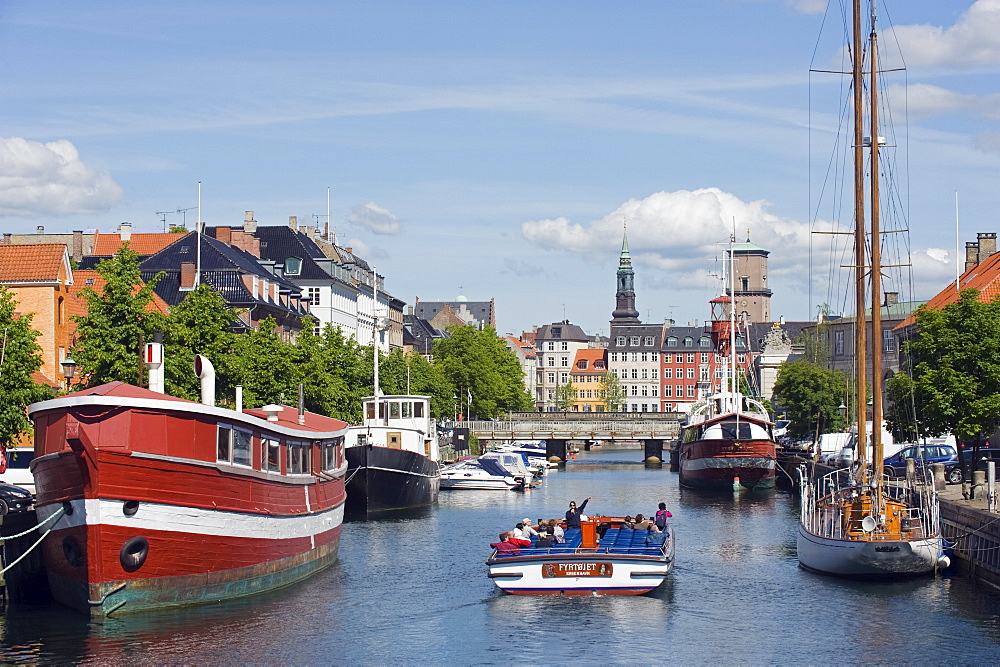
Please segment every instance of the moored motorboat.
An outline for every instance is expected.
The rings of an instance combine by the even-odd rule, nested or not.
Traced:
[[[515,551],[494,551],[486,562],[488,575],[502,591],[519,595],[638,595],[651,592],[663,584],[674,565],[674,530],[669,527],[665,533],[651,534],[649,530],[622,529],[623,517],[594,516],[582,521],[580,528],[565,529],[565,542],[548,547],[525,547]]]
[[[95,615],[215,601],[271,590],[302,579],[330,565],[336,559],[345,502],[343,441],[347,423],[298,409],[278,406],[243,411],[217,407],[203,384],[203,403],[192,402],[116,381],[28,406],[35,425],[35,456],[32,465],[37,487],[38,518],[53,528],[41,546],[52,596],[64,605]],[[212,365],[198,357],[204,379]]]
[[[523,490],[527,483],[524,476],[516,476],[495,460],[489,458],[481,460],[474,458],[457,462],[442,468],[440,485],[442,489],[455,490]]]

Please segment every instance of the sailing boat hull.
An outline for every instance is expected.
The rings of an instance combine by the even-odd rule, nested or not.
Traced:
[[[940,537],[935,537],[913,540],[899,540],[871,541],[836,539],[817,536],[799,525],[797,548],[800,565],[805,569],[829,575],[857,578],[899,578],[932,574],[942,552],[942,543]]]

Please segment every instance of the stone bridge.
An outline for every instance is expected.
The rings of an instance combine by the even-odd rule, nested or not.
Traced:
[[[654,456],[663,461],[664,442],[670,443],[677,439],[680,429],[680,413],[515,413],[503,420],[489,421],[468,421],[461,424],[482,441],[546,440],[546,456],[565,460],[567,456],[567,445],[573,443],[589,450],[592,441],[642,441],[644,449],[644,460]]]

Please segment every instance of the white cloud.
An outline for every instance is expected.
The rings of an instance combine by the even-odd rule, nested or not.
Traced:
[[[1000,0],[977,0],[959,18],[953,26],[946,28],[938,26],[924,25],[897,26],[892,31],[909,66],[922,65],[978,66],[1000,63]]]
[[[370,245],[364,241],[359,239],[354,238],[340,245],[345,248],[350,248],[352,253],[358,257],[363,258],[371,264],[373,260],[379,260],[389,257],[389,253],[383,248]]]
[[[75,146],[66,139],[44,143],[13,137],[0,139],[0,214],[26,217],[42,215],[88,213],[105,211],[122,198],[122,189],[107,172],[87,166],[81,159]]]
[[[1000,154],[1000,132],[985,132],[978,135],[974,138],[974,146],[983,152]]]
[[[827,0],[786,0],[786,4],[795,11],[802,14],[811,15],[823,13],[827,5]]]
[[[355,206],[347,218],[349,222],[359,225],[375,234],[396,236],[402,233],[402,226],[394,214],[371,201],[363,205]]]
[[[988,118],[1000,118],[1000,94],[980,95],[963,94],[933,85],[920,83],[908,86],[891,85],[887,89],[891,107],[901,109],[906,108],[910,116],[914,118],[933,116],[965,111],[978,114]]]

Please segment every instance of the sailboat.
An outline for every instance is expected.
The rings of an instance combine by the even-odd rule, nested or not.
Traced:
[[[723,360],[724,374],[722,390],[708,396],[705,401],[693,408],[681,433],[678,451],[679,481],[684,486],[709,490],[729,491],[744,489],[756,490],[773,488],[775,484],[776,444],[773,435],[774,425],[764,404],[741,392],[738,382],[736,320],[734,295],[734,238],[730,237],[728,259],[729,291],[711,301],[713,318],[711,335],[718,355]]]
[[[346,514],[352,518],[369,518],[400,510],[410,510],[430,506],[438,502],[441,479],[436,424],[430,413],[430,397],[423,395],[385,395],[381,393],[379,383],[379,351],[380,321],[374,311],[373,341],[373,396],[363,398],[363,423],[348,428],[345,442],[348,471]],[[378,304],[377,274],[373,266],[373,303]]]
[[[881,427],[872,427],[870,448],[864,413],[868,384],[868,368],[865,314],[870,292],[872,332],[881,332],[881,240],[879,198],[878,65],[874,5],[871,9],[871,29],[867,44],[869,59],[869,106],[866,112],[862,88],[865,78],[861,21],[861,0],[853,0],[854,189],[854,260],[856,316],[855,339],[856,367],[855,398],[859,422],[855,438],[859,460],[852,468],[834,471],[815,479],[801,474],[801,513],[797,541],[798,560],[803,568],[830,575],[872,578],[895,578],[932,573],[938,564],[944,564],[937,495],[931,484],[918,485],[914,478],[890,482],[882,472],[883,447]],[[876,335],[871,346],[872,424],[881,424],[883,416],[882,397],[881,344]],[[866,147],[869,152],[871,169],[867,203],[864,173]],[[863,134],[866,123],[870,132],[868,141]],[[866,204],[870,204],[870,216],[866,216]]]

